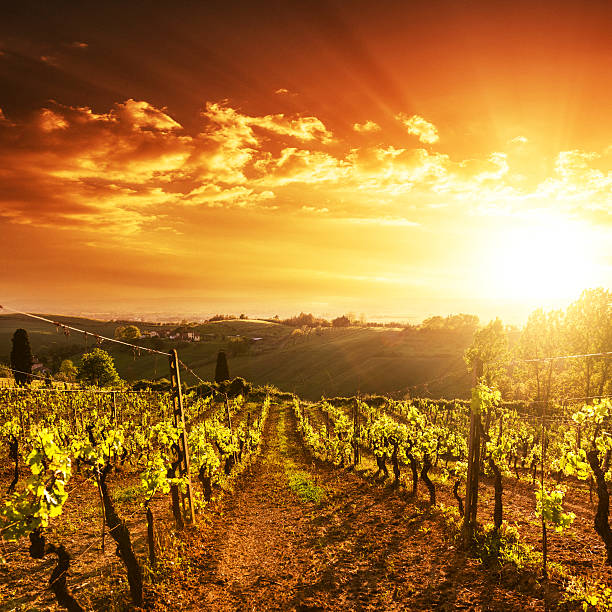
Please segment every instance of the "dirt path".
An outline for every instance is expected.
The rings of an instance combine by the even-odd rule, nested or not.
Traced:
[[[422,504],[404,500],[392,490],[370,484],[355,474],[313,462],[296,436],[294,419],[289,407],[273,405],[266,425],[261,456],[241,478],[236,493],[227,497],[206,527],[193,532],[184,549],[181,569],[155,595],[155,607],[160,610],[406,610],[544,610],[541,588],[533,578],[519,576],[515,570],[489,571],[456,549],[441,518]],[[302,501],[289,485],[296,473],[325,492],[321,504]]]

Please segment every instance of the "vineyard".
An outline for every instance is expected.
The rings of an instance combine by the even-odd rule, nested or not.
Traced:
[[[39,609],[124,609],[132,606],[159,609],[566,609],[606,609],[612,601],[612,533],[608,524],[612,402],[605,398],[559,405],[502,402],[499,393],[481,383],[474,386],[472,401],[391,400],[354,397],[305,402],[271,388],[256,388],[248,396],[192,391],[180,396],[183,418],[177,421],[175,393],[17,388],[0,390],[0,433],[3,444],[0,591],[2,610]]]

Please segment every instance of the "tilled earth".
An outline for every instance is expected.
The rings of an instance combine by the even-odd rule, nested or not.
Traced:
[[[542,585],[533,573],[519,571],[513,566],[486,568],[477,560],[468,557],[457,547],[439,511],[431,511],[428,506],[388,487],[373,484],[358,474],[313,460],[298,439],[291,407],[272,404],[260,456],[242,476],[234,494],[225,498],[210,515],[210,522],[187,532],[178,565],[168,579],[154,586],[149,599],[157,610],[487,610],[539,610],[578,609],[574,604],[561,604],[557,584]],[[301,501],[288,484],[295,471],[308,474],[313,483],[325,491],[321,503]]]

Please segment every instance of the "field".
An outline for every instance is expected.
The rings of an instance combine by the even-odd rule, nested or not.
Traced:
[[[408,330],[363,327],[311,329],[305,334],[295,334],[293,327],[264,321],[236,319],[203,324],[188,328],[201,334],[204,339],[198,342],[183,342],[166,339],[149,339],[141,341],[143,346],[155,346],[165,351],[177,347],[181,358],[205,381],[213,377],[217,353],[222,349],[228,352],[231,377],[240,376],[258,385],[271,384],[309,399],[365,393],[428,395],[435,397],[467,397],[469,393],[469,380],[462,354],[472,339],[470,334],[423,332]],[[77,364],[82,354],[96,345],[90,337],[87,342],[77,334],[65,335],[48,324],[11,315],[0,318],[0,359],[7,363],[10,350],[10,339],[16,328],[23,327],[27,330],[34,354],[43,356],[62,351],[62,358],[70,358]],[[162,356],[136,355],[128,348],[104,342],[101,346],[113,356],[120,376],[127,381],[168,377],[168,364]],[[119,323],[53,316],[54,320],[94,333],[111,337]],[[170,331],[177,326],[137,323],[142,331]],[[247,339],[262,338],[246,346],[236,341],[237,337]],[[198,382],[191,375],[185,379],[189,385]],[[429,386],[422,385],[425,381],[433,381]]]
[[[19,440],[19,471],[14,493],[3,495],[0,610],[58,610],[54,593],[46,586],[62,545],[71,557],[66,586],[74,605],[96,610],[120,610],[143,607],[159,610],[483,610],[608,609],[612,567],[606,564],[606,545],[592,527],[598,499],[583,475],[560,461],[576,455],[589,438],[602,432],[583,420],[580,443],[565,436],[568,426],[560,414],[548,424],[547,456],[538,460],[538,420],[495,402],[486,455],[501,471],[503,518],[498,528],[492,526],[497,507],[495,474],[486,468],[480,476],[477,531],[471,545],[466,547],[456,493],[463,499],[468,417],[465,404],[420,400],[409,403],[390,400],[375,405],[344,399],[313,403],[260,387],[247,398],[199,397],[193,392],[185,397],[186,437],[190,455],[195,521],[192,525],[180,504],[181,478],[178,466],[181,429],[172,426],[170,395],[154,393],[120,393],[113,404],[112,393],[2,390],[3,441]],[[547,518],[547,578],[543,578],[542,531],[534,491],[543,477],[546,489],[567,491],[558,514]],[[124,540],[115,553],[118,525],[125,525],[138,570],[130,569]],[[0,486],[5,492],[16,475],[11,453],[0,474]],[[31,545],[45,537],[45,556],[33,559]],[[559,534],[554,530],[568,511],[576,516]]]

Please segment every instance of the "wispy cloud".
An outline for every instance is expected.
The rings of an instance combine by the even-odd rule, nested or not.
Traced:
[[[373,121],[368,120],[363,123],[353,123],[353,130],[359,133],[368,133],[377,132],[381,130],[379,125]]]
[[[52,55],[41,55],[40,57],[40,61],[47,64],[54,66],[58,66],[59,65],[59,61],[57,57]]]
[[[417,136],[420,142],[427,144],[432,144],[439,141],[439,136],[436,126],[418,115],[407,116],[403,113],[399,113],[396,117],[406,128],[409,134]]]

